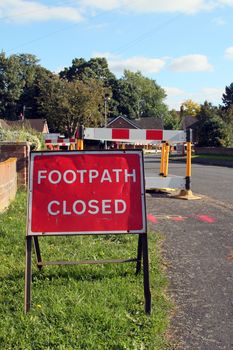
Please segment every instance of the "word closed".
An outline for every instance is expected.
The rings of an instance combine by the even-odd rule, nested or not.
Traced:
[[[141,151],[114,151],[108,152],[104,151],[62,152],[32,152],[31,157],[29,190],[29,220],[28,235],[36,235],[102,233],[142,233],[146,231],[145,208],[145,198],[142,155]]]

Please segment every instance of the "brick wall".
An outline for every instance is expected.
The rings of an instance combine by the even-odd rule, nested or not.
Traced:
[[[0,161],[6,160],[9,158],[13,157],[17,159],[16,166],[17,175],[18,181],[18,186],[26,186],[27,184],[28,172],[28,163],[30,147],[28,143],[26,142],[0,142]]]
[[[14,200],[17,190],[17,178],[16,165],[17,159],[15,158],[9,158],[8,160],[1,162],[0,163],[0,212],[7,208],[11,201]]]

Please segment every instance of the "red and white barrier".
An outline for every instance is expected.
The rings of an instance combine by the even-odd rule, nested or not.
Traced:
[[[84,128],[84,139],[94,140],[117,141],[127,142],[132,143],[130,142],[153,143],[157,143],[162,141],[166,141],[170,143],[186,142],[186,132],[181,130],[167,130],[145,129],[126,129],[104,128]]]
[[[55,133],[44,134],[45,143],[48,148],[51,146],[51,147],[58,146],[58,147],[63,146],[70,146],[71,144],[75,145],[75,138],[64,138],[60,136],[62,135]]]

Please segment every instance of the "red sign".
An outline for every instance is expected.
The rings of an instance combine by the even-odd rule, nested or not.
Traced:
[[[133,150],[131,151],[94,151],[62,152],[32,152],[31,157],[29,191],[29,208],[28,235],[88,234],[97,233],[146,233],[146,218],[143,161],[141,151]]]

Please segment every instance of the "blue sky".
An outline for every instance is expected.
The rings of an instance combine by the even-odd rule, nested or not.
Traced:
[[[87,60],[93,57],[99,56],[108,58],[109,67],[119,78],[125,68],[134,71],[140,70],[144,75],[156,80],[158,84],[166,90],[167,96],[166,102],[170,108],[179,109],[181,103],[189,98],[200,104],[207,100],[216,105],[220,104],[226,86],[230,85],[233,81],[233,0],[49,0],[0,0],[0,49],[8,55],[19,53],[28,53],[35,54],[40,60],[41,65],[55,72],[71,65],[72,59],[83,56]]]

